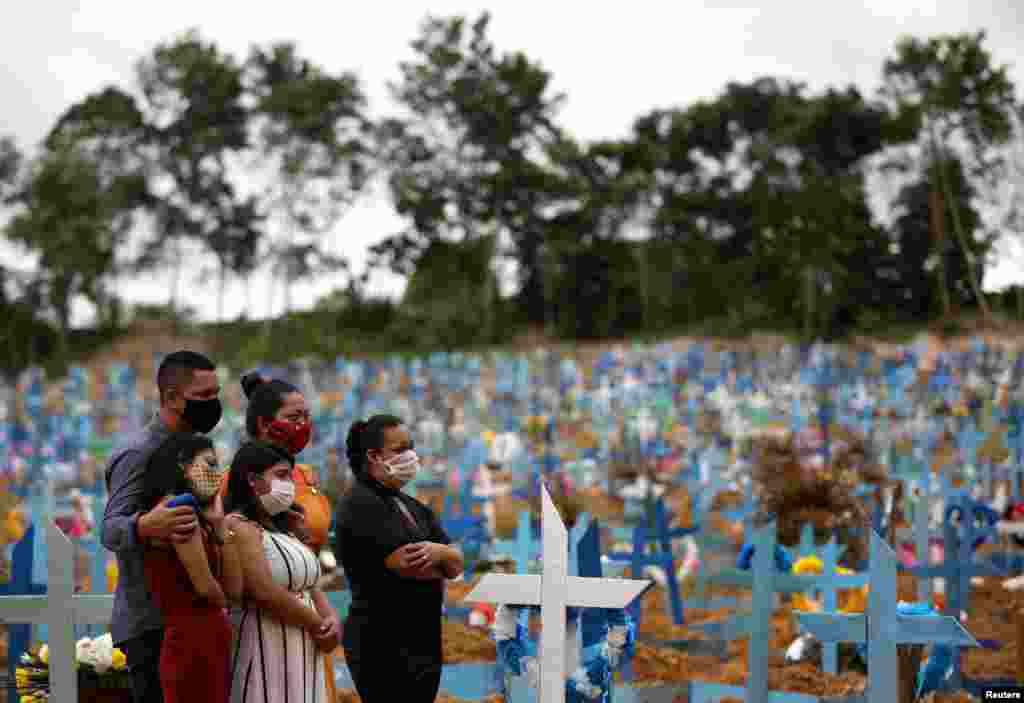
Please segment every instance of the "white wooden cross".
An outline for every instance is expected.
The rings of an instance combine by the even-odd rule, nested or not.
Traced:
[[[563,703],[565,699],[566,673],[565,653],[566,641],[566,607],[624,608],[650,586],[650,580],[576,577],[568,575],[568,534],[546,488],[542,484],[542,575],[485,574],[464,600],[468,602],[478,602],[540,606],[542,628],[539,651],[540,673],[539,703]]]
[[[74,546],[52,520],[46,526],[48,573],[47,594],[40,596],[0,596],[0,624],[48,624],[49,643],[50,702],[55,703],[75,703],[78,699],[74,624],[110,625],[113,606],[113,595],[74,595]]]

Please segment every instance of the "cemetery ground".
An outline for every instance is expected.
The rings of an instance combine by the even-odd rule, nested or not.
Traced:
[[[724,657],[691,654],[658,643],[674,640],[707,641],[709,636],[694,626],[727,619],[738,610],[730,607],[716,610],[686,609],[684,626],[674,625],[667,604],[667,588],[655,586],[642,597],[642,613],[630,684],[636,688],[697,681],[743,686],[747,677],[747,640],[727,642]],[[964,673],[975,678],[1014,678],[1017,674],[1017,612],[1024,609],[1024,592],[1005,590],[999,578],[987,579],[972,588],[966,626],[976,638],[1002,642],[1001,650],[966,649],[963,664]],[[840,656],[840,675],[828,675],[811,663],[785,664],[785,650],[798,634],[798,622],[785,602],[781,601],[771,619],[769,690],[840,698],[865,691],[864,666],[850,661],[850,656]],[[447,618],[442,622],[445,665],[496,661],[496,647],[488,629]],[[584,509],[604,524],[621,520],[622,502],[596,490],[587,493]],[[724,534],[737,545],[740,539],[735,527],[724,520],[716,509],[728,506],[730,495],[722,494],[708,517],[711,530]],[[447,584],[446,601],[451,606],[466,606],[461,601],[480,578],[479,574],[462,581]],[[916,577],[902,571],[899,575],[899,600],[916,601]],[[738,588],[710,586],[707,598],[733,597],[742,605],[750,591]],[[677,526],[689,523],[684,489],[668,497],[679,515]],[[972,700],[965,692],[954,694],[930,694],[922,700],[932,703],[965,703]],[[526,505],[517,501],[502,507],[499,522],[504,523]],[[358,703],[359,698],[353,690],[338,690],[336,703]],[[0,666],[6,665],[7,651],[6,627],[0,627]],[[461,703],[459,699],[440,694],[437,703]],[[485,699],[484,703],[506,703],[497,695]],[[339,662],[345,659],[341,647],[334,654]],[[723,699],[723,703],[736,703],[729,699]]]
[[[666,589],[657,586],[643,596],[639,640],[632,663],[631,685],[638,687],[697,681],[743,686],[747,679],[747,643],[744,639],[727,643],[724,657],[700,656],[657,644],[669,640],[706,640],[710,637],[693,626],[728,619],[737,609],[704,610],[686,609],[684,626],[675,626],[666,605]],[[1018,647],[1017,612],[1024,610],[1024,592],[1007,591],[995,577],[972,587],[966,627],[979,640],[995,640],[1003,643],[999,650],[968,649],[963,653],[964,674],[976,678],[1012,678],[1017,676]],[[784,660],[786,648],[799,633],[796,619],[783,600],[773,614],[770,647],[769,689],[839,698],[865,690],[863,667],[850,663],[849,657],[841,658],[840,675],[831,676],[809,663],[787,665]],[[496,647],[488,629],[472,627],[454,619],[445,619],[443,629],[445,664],[495,661]],[[101,367],[114,360],[146,366],[153,344],[122,340],[91,361]],[[582,509],[605,525],[622,524],[623,502],[600,491],[586,495]],[[753,335],[747,340],[698,340],[685,338],[672,341],[681,350],[696,340],[730,347],[776,347],[782,340],[772,335]],[[447,600],[451,606],[466,606],[460,602],[479,577],[468,578],[448,585]],[[899,573],[899,600],[917,601],[915,576]],[[725,533],[739,546],[737,532],[713,510],[705,529]],[[964,347],[968,339],[943,339],[929,335],[931,353]],[[620,342],[608,341],[574,348],[581,357],[595,356]],[[742,601],[750,593],[741,589],[711,587],[706,597],[734,597]],[[884,341],[860,339],[853,346],[873,349],[878,356],[886,356],[892,349]],[[993,346],[1018,346],[1020,341],[1001,334],[981,334]],[[949,695],[929,695],[924,701],[947,703],[973,700],[964,693]],[[0,662],[6,665],[7,653],[6,627],[0,626]],[[499,513],[499,521],[514,525],[520,506]],[[359,699],[352,690],[338,691],[337,703],[356,703]],[[678,527],[688,525],[687,511],[674,503],[668,507],[679,517]],[[438,703],[456,703],[457,699],[440,695]],[[176,346],[169,336],[156,346]],[[537,346],[557,346],[537,338]],[[499,703],[501,697],[490,697],[486,703]],[[607,552],[611,542],[602,538],[602,545]],[[343,662],[344,653],[339,649],[334,655]],[[194,348],[205,348],[203,344],[190,344]],[[508,539],[510,533],[494,535]],[[724,703],[735,703],[734,699],[723,699]],[[238,390],[228,386],[228,393]]]
[[[673,640],[709,640],[708,635],[692,626],[729,619],[737,610],[729,607],[716,610],[686,609],[684,626],[674,625],[667,604],[667,589],[655,586],[642,597],[642,612],[636,654],[632,661],[632,686],[637,688],[695,681],[743,686],[747,677],[747,639],[727,643],[725,657],[693,655],[658,643]],[[966,649],[963,664],[964,673],[973,678],[1013,678],[1017,676],[1017,632],[1016,613],[1024,608],[1024,593],[1003,589],[1000,579],[988,579],[972,589],[966,626],[977,639],[995,640],[1004,644],[1000,650]],[[785,664],[785,649],[799,635],[798,622],[784,601],[773,613],[769,681],[770,690],[839,698],[864,692],[866,682],[863,665],[851,661],[851,656],[840,656],[840,675],[828,675],[811,663]],[[496,648],[488,630],[445,619],[443,631],[445,664],[495,661]],[[600,520],[613,518],[617,510],[616,501],[596,492],[585,507]],[[466,606],[461,600],[479,580],[479,575],[467,580],[448,584],[446,598],[450,606]],[[899,600],[916,601],[916,577],[902,571],[899,575]],[[743,589],[711,586],[708,598],[733,597],[742,603],[751,593]],[[974,699],[963,692],[952,694],[930,694],[921,700],[931,703],[965,703]],[[338,703],[355,703],[359,700],[354,691],[339,691]],[[712,529],[728,531],[728,526],[716,512],[711,514]],[[485,703],[505,703],[500,696],[490,696]],[[457,703],[458,699],[440,696],[438,703]],[[340,648],[335,656],[345,658]],[[722,703],[738,703],[725,698]]]

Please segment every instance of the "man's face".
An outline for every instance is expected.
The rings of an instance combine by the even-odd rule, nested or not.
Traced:
[[[209,400],[217,398],[220,392],[220,385],[215,371],[194,370],[190,382],[176,391],[173,400],[175,409],[180,413],[184,412],[185,405],[187,400]]]

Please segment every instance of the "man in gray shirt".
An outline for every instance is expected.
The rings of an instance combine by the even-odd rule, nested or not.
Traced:
[[[164,502],[144,513],[142,503],[145,471],[151,455],[170,434],[176,432],[209,433],[218,424],[222,411],[219,396],[220,388],[215,365],[202,354],[182,350],[166,356],[156,374],[161,407],[149,425],[136,437],[112,456],[105,474],[109,497],[103,516],[101,535],[103,545],[116,555],[119,573],[111,624],[112,640],[125,654],[132,673],[133,703],[163,703],[159,666],[163,635],[162,617],[145,584],[143,557],[146,542],[153,539],[186,542],[198,525],[194,510],[189,507],[168,508]]]

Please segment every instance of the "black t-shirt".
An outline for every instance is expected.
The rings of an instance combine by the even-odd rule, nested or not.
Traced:
[[[368,478],[357,478],[339,505],[336,526],[336,549],[352,593],[352,604],[345,626],[345,647],[357,650],[367,658],[392,653],[398,656],[416,658],[439,666],[441,659],[441,612],[443,604],[443,580],[419,581],[402,578],[385,565],[386,558],[397,549],[407,544],[424,541],[451,544],[430,507],[401,492],[389,489]],[[402,515],[397,501],[401,501],[418,525],[415,530]]]

